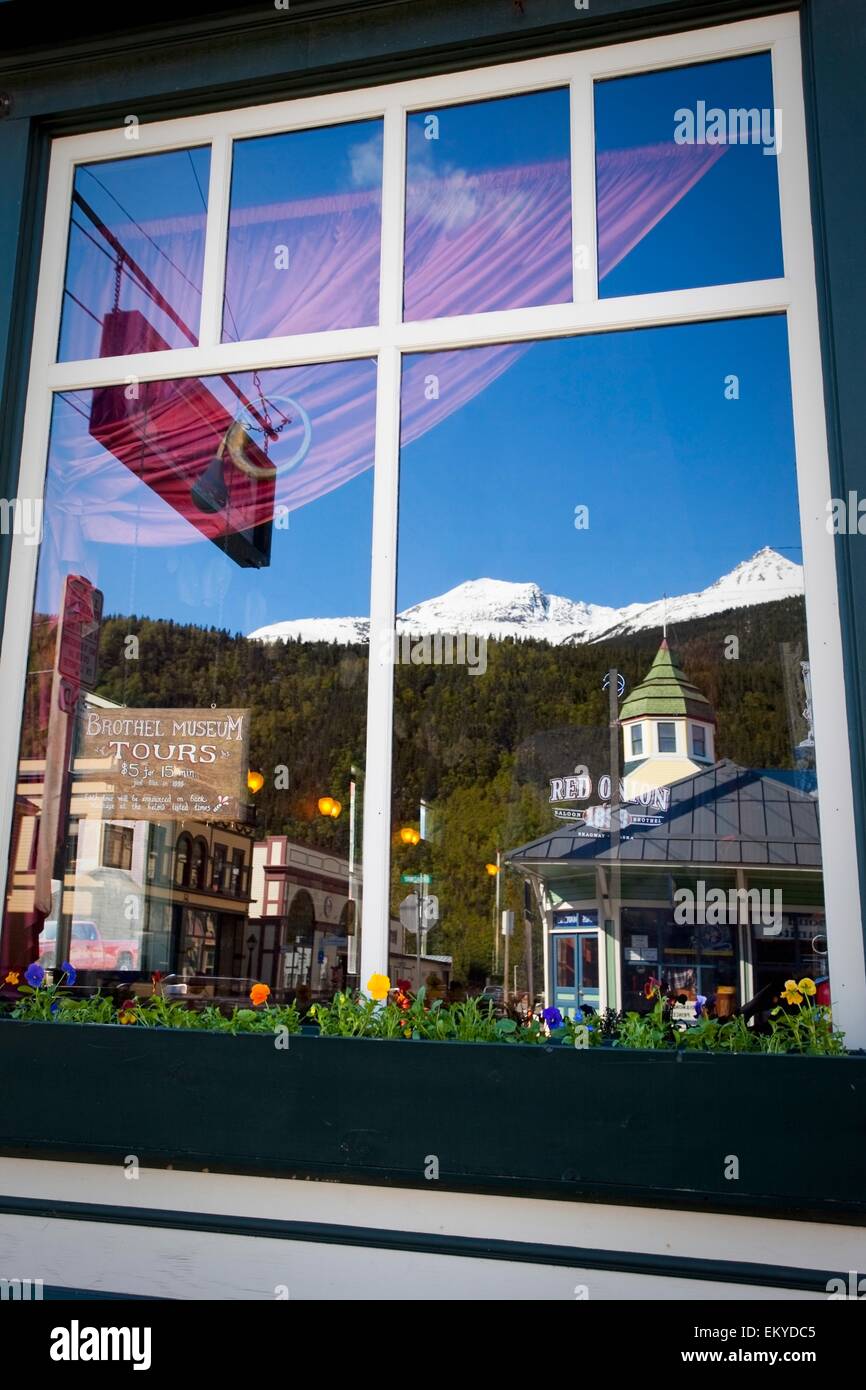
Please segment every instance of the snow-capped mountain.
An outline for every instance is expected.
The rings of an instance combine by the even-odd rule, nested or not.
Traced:
[[[420,635],[437,632],[470,634],[495,638],[542,639],[557,645],[592,642],[631,632],[681,623],[695,618],[803,594],[803,569],[767,546],[701,592],[612,608],[545,593],[536,583],[516,583],[486,578],[467,581],[442,595],[410,607],[398,616],[398,631]],[[262,641],[330,641],[341,645],[368,641],[370,621],[360,618],[294,619],[262,627],[248,635]]]

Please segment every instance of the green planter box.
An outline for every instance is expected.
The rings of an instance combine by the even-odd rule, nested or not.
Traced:
[[[835,1058],[745,1056],[346,1039],[293,1036],[284,1051],[269,1037],[18,1022],[0,1021],[3,1103],[0,1109],[0,1152],[117,1163],[134,1153],[141,1163],[244,1173],[308,1176],[431,1187],[425,1173],[431,1155],[438,1160],[440,1188],[774,1213],[853,1221],[866,1217],[863,1158],[866,1135],[866,1056]]]

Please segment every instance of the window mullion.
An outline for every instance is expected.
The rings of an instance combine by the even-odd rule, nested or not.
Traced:
[[[366,759],[365,764],[363,854],[364,888],[361,939],[360,981],[362,986],[373,973],[389,974],[391,777],[393,693],[392,653],[396,600],[398,476],[399,472],[401,353],[393,343],[402,315],[405,182],[405,113],[400,106],[392,106],[384,114],[380,281],[380,321],[382,341],[378,357],[376,431],[373,508]]]
[[[597,301],[597,246],[594,115],[593,106],[593,81],[586,64],[582,64],[577,74],[570,83],[571,184],[572,198],[572,256],[573,296],[575,304],[588,304]]]
[[[198,341],[203,348],[220,344],[222,332],[222,312],[227,243],[232,151],[232,137],[225,132],[214,135],[211,147],[211,154],[206,233],[202,281],[202,302]]]

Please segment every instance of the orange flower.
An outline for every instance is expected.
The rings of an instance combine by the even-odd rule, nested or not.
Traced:
[[[376,1001],[385,999],[391,987],[390,979],[386,976],[378,973],[373,973],[367,983],[367,990],[370,996]]]
[[[252,988],[250,992],[250,998],[254,1006],[258,1006],[264,1004],[268,998],[271,992],[270,987],[263,983],[257,983]]]
[[[118,1016],[118,1022],[125,1025],[130,1024],[134,1024],[136,1021],[136,1017],[135,1013],[125,1008]]]
[[[8,985],[18,986],[19,982],[19,972],[11,970],[6,975],[4,983]]]

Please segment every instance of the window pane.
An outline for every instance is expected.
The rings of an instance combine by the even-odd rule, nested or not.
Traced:
[[[711,1013],[752,998],[761,986],[727,891],[761,871],[769,894],[760,921],[773,920],[775,890],[797,911],[824,904],[786,328],[782,317],[763,317],[425,354],[407,360],[403,376],[395,694],[392,871],[394,916],[406,891],[400,875],[426,872],[440,912],[425,944],[428,960],[453,959],[453,978],[476,990],[503,980],[504,940],[494,928],[497,902],[516,915],[508,956],[508,984],[554,1001],[559,946],[543,934],[597,911],[599,924],[598,978],[617,1007],[650,1007],[644,991],[654,977],[668,989],[707,996]],[[692,757],[691,725],[704,732],[704,761]],[[419,844],[403,843],[398,828],[424,825]],[[681,921],[673,895],[681,886],[689,894]],[[636,748],[627,731],[642,725],[649,733]],[[728,390],[732,362],[738,365],[739,396]],[[484,870],[498,855],[504,868],[498,880]],[[720,918],[712,896],[724,890]]]
[[[404,314],[410,320],[569,301],[572,297],[569,135],[569,93],[562,89],[413,113],[408,119]]]
[[[382,163],[382,121],[374,120],[238,141],[234,145],[222,340],[233,341],[368,325],[378,322]]]
[[[20,758],[19,786],[0,959],[7,970],[72,962],[86,991],[131,970],[147,990],[153,970],[175,975],[190,999],[244,998],[252,978],[270,984],[276,998],[318,996],[357,980],[360,914],[375,363],[367,360],[63,393],[55,401]]]
[[[657,726],[658,751],[662,753],[671,753],[676,752],[676,724],[668,722],[660,722]]]
[[[210,156],[209,147],[142,156],[78,166],[75,175],[59,348],[59,360],[115,356],[198,344]]]
[[[771,62],[767,53],[597,82],[595,89],[596,155],[599,294],[602,298],[782,276],[783,272],[776,152],[783,139],[781,117],[774,114]]]
[[[561,937],[556,938],[557,964],[557,985],[562,988],[573,988],[575,984],[575,942],[573,937]]]

